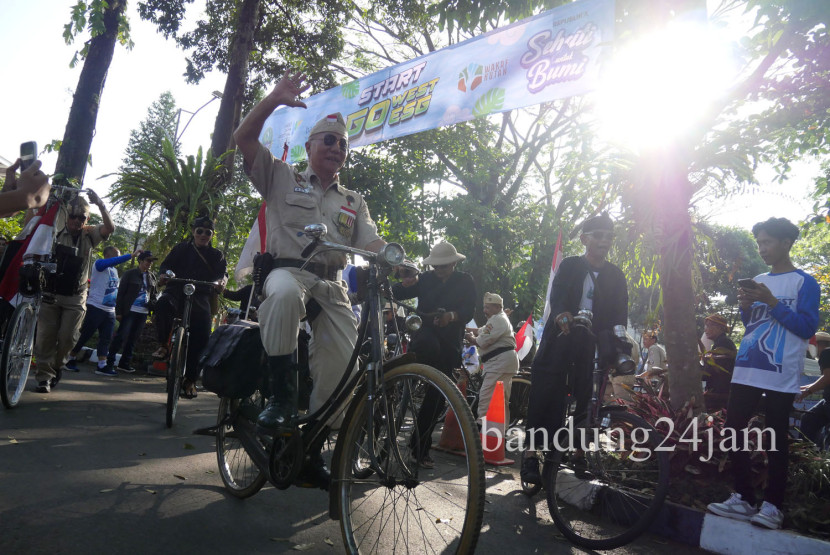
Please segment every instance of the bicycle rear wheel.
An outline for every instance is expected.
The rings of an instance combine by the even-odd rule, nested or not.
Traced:
[[[22,302],[15,309],[7,326],[2,345],[2,353],[0,357],[0,381],[2,385],[0,389],[0,396],[5,407],[10,409],[16,406],[24,390],[30,369],[37,317],[34,305],[28,302]]]
[[[620,410],[602,410],[595,429],[585,430],[585,420],[575,429],[574,438],[564,450],[554,450],[548,456],[543,475],[550,512],[556,526],[571,542],[589,549],[613,549],[633,541],[652,523],[663,503],[668,489],[669,477],[669,460],[667,451],[655,452],[663,437],[640,417]]]
[[[185,331],[183,327],[179,327],[174,330],[171,341],[169,365],[167,375],[166,427],[171,428],[176,418],[178,403],[182,387],[186,353],[186,346],[184,342],[184,337]]]
[[[228,492],[238,498],[246,498],[254,495],[263,487],[267,480],[266,474],[260,470],[248,454],[233,427],[234,420],[238,418],[255,418],[264,407],[264,401],[258,391],[250,397],[245,399],[232,399],[221,397],[218,414],[216,441],[217,460],[221,478]]]
[[[406,364],[384,373],[381,393],[374,398],[375,410],[384,415],[386,421],[380,433],[367,434],[367,392],[363,388],[356,398],[340,440],[344,442],[335,472],[342,534],[347,551],[354,553],[438,552],[445,553],[471,553],[475,548],[482,524],[484,497],[484,467],[481,443],[473,417],[464,398],[448,378],[433,368],[417,364]],[[421,454],[416,446],[419,429],[417,419],[423,397],[418,392],[419,387],[431,390],[445,400],[456,415],[465,457],[434,453],[434,469],[421,468],[418,462]],[[371,474],[362,478],[355,476],[356,461],[370,461],[372,450],[380,464]],[[434,434],[440,433],[440,423]]]
[[[512,385],[509,403],[509,412],[511,420],[509,428],[524,426],[527,415],[531,382],[529,378],[521,375],[516,375],[512,380]]]

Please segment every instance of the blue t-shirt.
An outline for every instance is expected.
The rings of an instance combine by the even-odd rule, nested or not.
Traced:
[[[741,310],[742,319],[746,327],[746,332],[740,346],[736,359],[732,382],[764,389],[788,393],[799,393],[799,377],[803,369],[808,340],[814,335],[818,325],[820,288],[815,279],[801,269],[779,274],[767,273],[754,277],[755,281],[766,285],[779,302],[771,311],[767,304],[756,302],[747,311]]]

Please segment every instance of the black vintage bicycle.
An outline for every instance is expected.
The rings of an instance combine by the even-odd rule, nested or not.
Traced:
[[[168,364],[166,386],[166,427],[171,428],[175,421],[179,399],[182,394],[182,387],[185,374],[189,343],[190,319],[194,294],[197,286],[214,288],[218,283],[190,279],[176,278],[174,273],[168,270],[166,274],[166,283],[184,283],[183,290],[185,299],[181,317],[175,319],[173,328],[168,346]]]
[[[566,428],[573,431],[560,439],[565,445],[559,444],[545,455],[542,476],[550,512],[555,524],[565,537],[575,544],[590,549],[613,549],[629,543],[643,533],[654,520],[666,497],[669,483],[669,455],[667,450],[661,450],[663,436],[643,419],[629,412],[624,404],[602,405],[605,388],[608,383],[608,369],[602,367],[597,356],[594,365],[592,394],[586,415],[569,416]],[[591,311],[581,311],[575,318],[574,327],[581,327],[583,332],[591,334]],[[522,483],[526,493],[533,494],[539,491],[539,486]]]
[[[221,398],[216,433],[217,457],[221,476],[227,490],[236,497],[249,497],[269,482],[281,490],[294,484],[309,448],[328,438],[334,440],[329,516],[340,521],[343,540],[348,553],[434,552],[463,554],[474,552],[482,523],[485,487],[482,448],[472,413],[455,385],[438,370],[415,362],[414,354],[405,354],[384,360],[382,307],[386,298],[392,298],[387,276],[405,259],[402,247],[390,242],[377,254],[324,241],[325,225],[306,226],[304,233],[313,239],[302,255],[309,260],[319,253],[334,251],[359,255],[368,261],[367,294],[362,310],[356,345],[350,361],[329,401],[312,414],[296,414],[290,429],[273,435],[257,430],[256,419],[264,405],[263,383],[253,395],[243,399]],[[457,416],[465,458],[435,453],[435,468],[421,468],[423,438],[417,421],[424,390],[431,388],[442,396]],[[331,429],[345,411],[345,416],[338,432]]]

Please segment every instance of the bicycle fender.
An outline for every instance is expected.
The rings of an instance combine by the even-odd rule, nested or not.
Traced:
[[[383,366],[384,372],[400,366],[407,364],[417,363],[417,356],[413,353],[405,353],[394,357],[384,362]]]

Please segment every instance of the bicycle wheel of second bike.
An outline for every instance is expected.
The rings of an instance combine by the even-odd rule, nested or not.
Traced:
[[[17,405],[25,387],[30,368],[36,323],[36,317],[34,306],[28,302],[23,302],[16,307],[7,326],[2,346],[2,353],[0,357],[0,381],[2,385],[0,392],[4,406],[10,409]]]
[[[217,460],[222,480],[228,492],[232,495],[239,498],[246,498],[254,495],[264,486],[267,480],[267,475],[258,468],[247,452],[233,427],[233,419],[237,412],[247,412],[255,418],[264,407],[264,401],[257,391],[253,396],[246,399],[232,399],[221,397],[219,406],[216,438]]]
[[[172,427],[176,417],[179,399],[182,387],[185,359],[184,329],[180,327],[174,330],[171,342],[171,355],[169,359],[169,366],[167,372],[166,425],[169,429]]]
[[[640,535],[653,521],[661,507],[667,493],[669,480],[669,457],[666,451],[655,451],[664,438],[640,417],[620,410],[600,411],[597,427],[586,432],[584,441],[581,432],[585,426],[584,420],[575,430],[576,439],[563,450],[554,450],[546,461],[543,475],[550,512],[555,524],[565,537],[579,546],[591,549],[612,549],[628,544]]]
[[[342,437],[343,448],[336,470],[341,528],[346,550],[351,553],[471,553],[475,548],[482,523],[484,504],[484,464],[481,443],[471,412],[460,392],[447,377],[433,368],[417,364],[406,364],[384,373],[382,392],[374,398],[375,408],[384,414],[383,430],[372,435],[374,441],[367,441],[367,401],[365,388],[357,394]],[[425,468],[418,464],[418,448],[413,440],[420,434],[417,420],[422,396],[413,394],[421,384],[447,401],[458,422],[458,436],[466,457],[431,450],[435,468]],[[355,476],[356,460],[371,460],[372,449],[380,463],[380,471]],[[440,421],[433,434],[434,439],[442,430]]]

